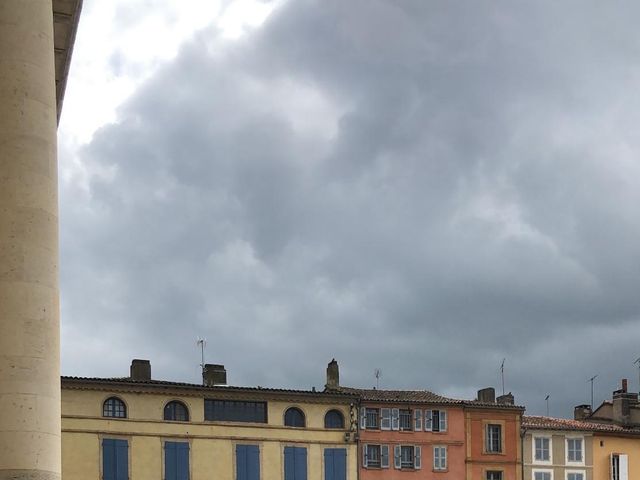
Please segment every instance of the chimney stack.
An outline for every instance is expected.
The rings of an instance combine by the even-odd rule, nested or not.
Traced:
[[[627,426],[631,424],[631,406],[638,404],[638,395],[634,393],[628,393],[627,390],[628,384],[627,379],[622,379],[621,385],[621,389],[617,390],[613,392],[613,418],[616,423],[620,425]]]
[[[130,368],[130,378],[135,381],[151,381],[151,366],[149,360],[137,359],[133,359]]]
[[[488,403],[496,403],[495,390],[493,387],[488,387],[477,391],[477,399],[479,402]]]
[[[574,407],[574,420],[584,420],[588,418],[591,414],[592,413],[591,406],[586,404],[582,404],[584,405],[579,405]]]
[[[203,383],[205,386],[209,386],[226,385],[227,383],[226,370],[224,365],[214,364],[205,364],[202,374],[203,374]]]
[[[514,405],[514,398],[513,394],[510,392],[508,393],[497,397],[496,401],[498,404],[507,405]]]
[[[326,371],[326,382],[325,389],[339,389],[339,367],[337,362],[334,357],[328,365]]]

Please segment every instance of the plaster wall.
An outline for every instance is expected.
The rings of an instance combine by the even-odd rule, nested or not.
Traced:
[[[534,470],[549,470],[553,472],[553,479],[565,480],[567,472],[584,472],[585,476],[585,480],[593,480],[593,438],[591,433],[587,432],[558,432],[542,430],[538,431],[532,430],[528,430],[525,435],[523,443],[524,477],[525,480],[534,479],[533,474]],[[567,464],[566,459],[566,437],[579,437],[583,439],[583,449],[584,461],[582,465],[574,464]],[[549,463],[534,462],[533,445],[533,437],[548,437],[551,441],[551,458]]]
[[[608,480],[610,477],[610,468],[609,466],[611,453],[628,454],[629,472],[629,479],[633,480],[640,478],[640,438],[628,437],[618,437],[599,435],[595,434],[593,441],[593,476],[594,480]]]

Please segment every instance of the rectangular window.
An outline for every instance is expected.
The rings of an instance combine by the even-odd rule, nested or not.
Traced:
[[[425,414],[424,421],[425,431],[442,432],[447,431],[447,410],[425,410]]]
[[[284,474],[284,480],[307,480],[307,449],[304,447],[284,447],[284,454],[285,463]]]
[[[256,445],[242,445],[238,444],[236,447],[236,480],[260,480],[260,475],[259,447]]]
[[[487,471],[486,474],[486,480],[503,480],[503,475],[502,471]]]
[[[409,468],[414,469],[414,446],[401,446],[400,452],[401,462],[401,468]]]
[[[405,431],[412,431],[413,416],[411,410],[407,409],[399,409],[399,429]]]
[[[253,423],[267,423],[267,402],[240,401],[205,399],[205,420],[210,421],[252,422]]]
[[[624,454],[611,454],[610,463],[611,480],[628,480],[628,455]]]
[[[103,480],[128,480],[128,441],[119,439],[102,439],[103,466]]]
[[[583,438],[567,438],[567,462],[579,463],[583,463]]]
[[[164,443],[164,456],[165,480],[189,480],[189,443],[185,442],[167,442]]]
[[[368,444],[364,446],[364,453],[365,457],[364,462],[365,467],[370,468],[381,468],[381,445],[376,445]]]
[[[534,480],[552,480],[552,473],[548,471],[534,471]]]
[[[550,438],[546,437],[534,437],[534,460],[537,462],[550,462]]]
[[[394,467],[397,469],[421,469],[421,446],[405,445],[394,445]]]
[[[586,477],[584,472],[567,472],[566,480],[585,480]]]
[[[485,445],[486,453],[502,453],[502,426],[499,424],[486,424],[485,441]]]
[[[365,408],[366,416],[366,429],[380,429],[379,414],[379,409],[375,408]]]
[[[324,451],[324,469],[325,473],[324,480],[346,480],[346,462],[347,450],[344,448],[326,448]]]
[[[447,446],[435,446],[433,452],[433,470],[447,470]]]

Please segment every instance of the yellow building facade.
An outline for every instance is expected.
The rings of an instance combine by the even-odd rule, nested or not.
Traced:
[[[136,378],[132,369],[132,376],[120,379],[106,379],[62,377],[62,470],[64,480],[121,479],[144,480],[173,479],[203,480],[207,479],[226,480],[276,479],[303,480],[357,479],[356,415],[357,399],[350,395],[310,391],[212,385],[205,386]],[[176,456],[179,469],[186,467],[183,473],[172,471],[176,467],[173,449],[183,448]],[[116,451],[123,452],[118,458],[116,467],[112,467],[110,456]],[[246,455],[252,456],[255,465],[246,467]],[[179,416],[171,418],[172,407],[178,407]],[[295,454],[295,462],[288,462]]]

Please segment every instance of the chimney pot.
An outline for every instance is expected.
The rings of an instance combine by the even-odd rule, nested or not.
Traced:
[[[488,387],[477,391],[477,400],[484,403],[495,403],[496,401],[495,393],[495,389],[492,387]]]
[[[226,370],[224,365],[214,364],[205,364],[202,374],[203,374],[203,384],[207,386],[226,385],[227,383]]]
[[[579,405],[574,407],[574,420],[584,420],[588,418],[591,414],[592,410],[590,405],[582,404],[584,405]]]
[[[622,382],[622,390],[625,394],[627,392],[628,384],[628,382],[626,378],[623,378],[621,384]]]
[[[130,378],[135,381],[151,381],[151,366],[149,360],[139,359],[133,359],[130,368]]]
[[[497,397],[496,401],[498,404],[509,405],[514,405],[514,398],[513,394],[510,392],[506,394],[498,397]]]

